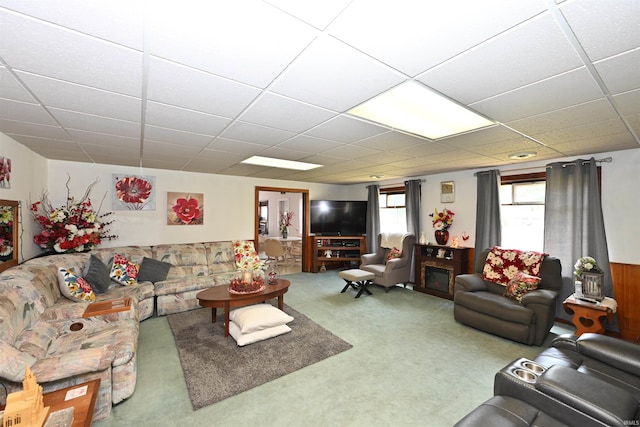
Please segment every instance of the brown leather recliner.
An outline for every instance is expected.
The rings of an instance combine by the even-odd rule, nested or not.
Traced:
[[[473,274],[456,275],[454,289],[454,317],[456,321],[483,331],[529,345],[541,345],[554,323],[557,298],[562,285],[561,268],[560,262],[556,257],[547,256],[543,259],[540,270],[541,281],[537,289],[524,295],[522,305],[511,298],[503,296],[506,287],[495,283],[483,280],[482,275],[484,264],[489,250],[484,250],[475,267]]]

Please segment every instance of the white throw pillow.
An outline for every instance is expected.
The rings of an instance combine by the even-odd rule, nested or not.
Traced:
[[[240,329],[234,322],[230,322],[229,327],[229,333],[235,340],[238,346],[242,346],[260,341],[277,336],[290,332],[292,329],[285,324],[245,334],[241,333]]]
[[[240,329],[241,333],[245,334],[262,330],[271,327],[283,325],[290,322],[295,319],[270,304],[256,304],[232,310],[230,313],[230,320],[236,324]]]

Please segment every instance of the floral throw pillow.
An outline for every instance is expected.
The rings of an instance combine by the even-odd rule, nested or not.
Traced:
[[[401,251],[395,247],[393,247],[386,253],[385,258],[385,264],[389,261],[393,259],[400,258],[402,257],[402,251]]]
[[[67,298],[73,301],[94,302],[96,298],[94,293],[89,283],[84,279],[76,275],[73,269],[59,268],[58,271],[58,282],[61,293]]]
[[[510,280],[506,287],[504,295],[515,300],[519,303],[522,303],[523,296],[527,293],[537,289],[538,285],[541,281],[540,277],[533,276],[519,271],[512,280]]]
[[[110,276],[113,280],[125,286],[131,286],[137,284],[138,280],[137,279],[139,271],[139,264],[129,261],[126,256],[119,254],[115,254],[112,267],[111,266]]]
[[[525,251],[514,249],[505,249],[498,247],[493,247],[488,253],[483,270],[483,279],[489,281],[505,286],[520,272],[534,276],[539,276],[541,263],[546,254],[533,251]]]
[[[256,270],[260,269],[264,266],[264,262],[260,259],[252,241],[234,241],[233,244],[236,266],[240,270]]]

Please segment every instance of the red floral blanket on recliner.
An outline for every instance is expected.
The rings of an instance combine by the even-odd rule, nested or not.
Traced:
[[[506,286],[515,276],[519,271],[532,276],[539,276],[541,264],[546,254],[533,251],[524,251],[516,249],[505,249],[495,246],[490,251],[487,256],[483,270],[483,279]]]

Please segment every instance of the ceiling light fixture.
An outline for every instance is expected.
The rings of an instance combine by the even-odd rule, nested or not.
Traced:
[[[513,160],[521,160],[528,159],[535,156],[538,153],[533,151],[528,151],[530,152],[522,152],[510,154],[508,157]]]
[[[347,113],[369,120],[432,139],[437,139],[489,126],[496,123],[414,81],[407,81],[351,109]]]
[[[375,179],[380,179],[384,177],[384,175],[370,175],[370,178]]]
[[[281,159],[258,156],[253,156],[246,159],[241,162],[242,163],[263,166],[299,170],[308,170],[323,166],[322,165],[302,162]]]

